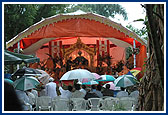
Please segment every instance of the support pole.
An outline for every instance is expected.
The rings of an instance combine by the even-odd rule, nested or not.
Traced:
[[[134,55],[134,68],[136,68],[136,54],[134,53],[133,57]],[[136,47],[135,40],[134,38],[133,45],[133,51]]]
[[[20,47],[20,40],[18,43],[18,51],[17,51],[19,55]],[[19,69],[19,64],[17,64],[17,69]]]
[[[134,68],[136,68],[136,54],[134,52]],[[137,48],[136,47],[135,40],[134,38],[133,45],[134,48],[133,49]]]

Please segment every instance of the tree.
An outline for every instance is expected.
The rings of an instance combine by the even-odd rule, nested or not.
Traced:
[[[145,75],[140,83],[139,90],[140,88],[139,106],[139,110],[148,111],[163,111],[164,109],[164,4],[148,4],[144,6],[146,9],[148,21],[148,37],[149,35],[148,43],[149,57],[147,60],[146,69],[149,70],[145,72]]]
[[[143,39],[148,40],[148,32],[146,27],[145,25],[142,29],[138,29],[134,27],[131,25],[129,25],[125,26],[133,32],[136,33],[139,37]],[[144,21],[143,18],[142,20]]]
[[[36,5],[38,9],[37,10],[37,15],[35,17],[34,23],[35,21],[35,23],[38,22],[43,18],[47,18],[54,15],[62,13],[64,13],[65,9],[65,8],[69,6],[68,4],[38,4]]]
[[[57,14],[60,13],[64,13],[65,7],[69,6],[70,5],[60,4],[5,4],[4,7],[4,27],[5,35],[4,41],[5,43],[11,39],[19,33],[26,29],[27,28],[41,20],[42,18],[46,18]]]
[[[107,17],[111,16],[113,19],[115,15],[118,14],[122,15],[125,20],[126,20],[128,19],[127,14],[125,10],[121,5],[117,4],[78,4],[76,5],[70,5],[72,6],[68,8],[67,7],[66,12],[73,12],[79,10],[79,9],[84,11],[85,12],[91,12],[99,14]]]
[[[5,35],[4,33],[5,38],[4,42],[8,41],[9,40],[15,36],[20,32],[24,30],[28,27],[33,24],[34,20],[34,16],[36,15],[37,11],[36,9],[35,11],[35,5],[29,4],[28,5],[24,4],[5,4],[4,7],[4,29]]]

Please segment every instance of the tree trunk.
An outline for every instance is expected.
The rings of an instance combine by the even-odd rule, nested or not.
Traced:
[[[149,4],[147,6],[146,4],[146,9],[148,20],[148,24],[149,28],[150,28],[148,33],[149,37],[148,44],[148,49],[149,57],[147,60],[146,70],[147,70],[141,82],[140,83],[140,87],[139,106],[139,110],[142,111],[163,111],[164,109],[164,49],[164,44],[163,46],[164,40],[164,5],[162,4]]]

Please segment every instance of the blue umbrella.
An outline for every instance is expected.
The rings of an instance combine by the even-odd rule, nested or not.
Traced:
[[[102,77],[96,81],[115,81],[116,78],[114,76],[110,75],[103,75],[99,76]]]
[[[13,84],[13,81],[7,78],[5,78],[4,81],[8,83]]]
[[[82,83],[82,85],[95,85],[100,83],[96,81],[90,81],[88,82]]]

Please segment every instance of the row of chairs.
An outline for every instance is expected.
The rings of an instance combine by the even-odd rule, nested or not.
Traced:
[[[124,97],[120,98],[112,97],[94,98],[90,98],[87,100],[86,100],[82,98],[74,98],[66,99],[58,97],[56,97],[53,99],[47,96],[41,96],[43,97],[38,97],[36,100],[36,108],[34,108],[38,111],[88,111],[86,110],[93,111],[131,111],[135,110],[136,100],[135,98],[129,97]]]

